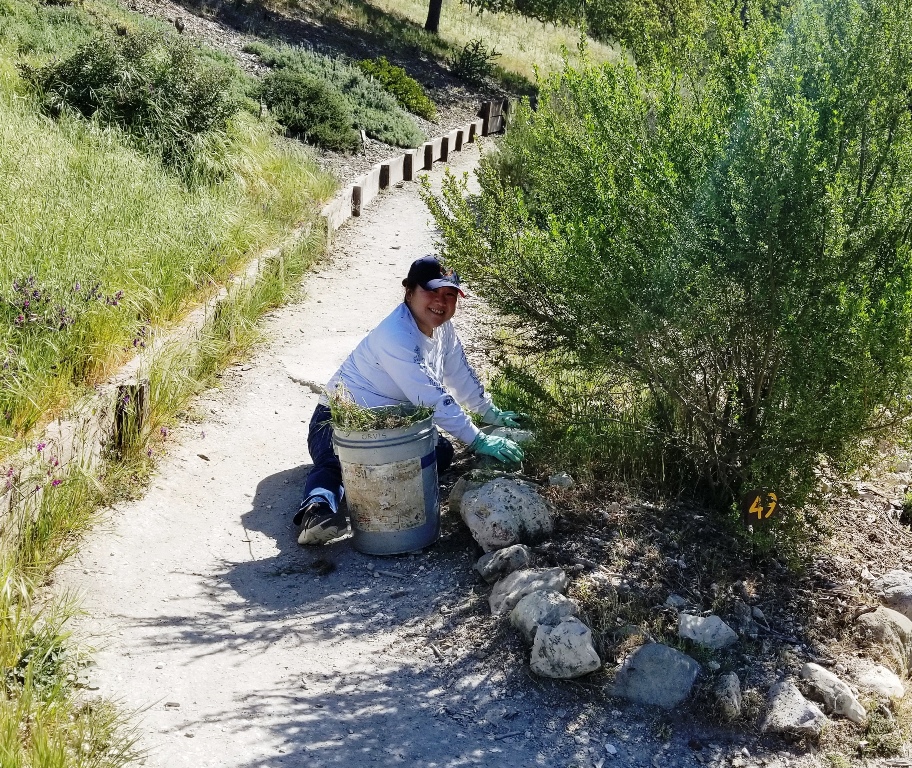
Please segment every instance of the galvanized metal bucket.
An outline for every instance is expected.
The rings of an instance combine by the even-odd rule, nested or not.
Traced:
[[[403,428],[373,431],[359,431],[334,428],[333,443],[342,467],[343,482],[352,526],[354,548],[367,554],[388,555],[418,550],[434,543],[440,532],[439,495],[436,458],[437,431],[430,417]]]

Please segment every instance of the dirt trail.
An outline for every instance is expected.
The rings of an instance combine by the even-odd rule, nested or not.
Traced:
[[[305,430],[321,386],[353,346],[400,300],[399,282],[411,260],[433,249],[428,216],[414,185],[406,185],[378,199],[374,207],[339,233],[330,260],[306,278],[303,300],[273,313],[264,323],[269,340],[249,362],[226,373],[223,386],[196,404],[205,419],[179,429],[144,499],[117,507],[109,526],[93,533],[60,581],[85,595],[80,631],[99,638],[95,665],[88,670],[88,685],[140,712],[143,748],[150,766],[494,765],[507,766],[552,765],[553,746],[503,734],[526,731],[533,723],[519,711],[494,732],[472,724],[505,695],[489,673],[468,675],[452,686],[441,685],[442,666],[419,634],[457,583],[470,581],[471,553],[439,553],[380,560],[354,552],[348,539],[318,551],[298,547],[291,521],[308,467]],[[470,171],[478,157],[474,148],[460,154],[453,169]],[[332,562],[336,570],[321,576],[320,556]],[[394,574],[375,577],[371,567]]]

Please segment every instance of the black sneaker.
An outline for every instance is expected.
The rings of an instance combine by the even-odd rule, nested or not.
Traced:
[[[329,505],[322,501],[302,502],[301,507],[294,518],[294,522],[302,526],[298,539],[298,543],[303,545],[314,544],[323,544],[342,535],[347,531],[348,525],[346,516],[341,513],[334,513]]]

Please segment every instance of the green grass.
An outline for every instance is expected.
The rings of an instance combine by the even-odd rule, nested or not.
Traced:
[[[118,768],[135,758],[135,734],[123,715],[108,702],[84,695],[77,678],[87,659],[85,651],[72,641],[66,626],[77,610],[75,602],[68,594],[46,599],[41,588],[57,565],[72,551],[78,535],[91,524],[94,509],[102,498],[102,488],[95,479],[77,469],[58,474],[59,485],[52,485],[45,471],[46,463],[39,460],[24,471],[12,488],[17,503],[5,518],[0,549],[0,762],[4,766],[61,768],[68,767]]]
[[[427,0],[344,0],[337,2],[326,0],[277,0],[277,5],[285,5],[291,12],[300,11],[308,14],[337,20],[348,26],[388,41],[390,54],[405,47],[417,48],[443,63],[472,40],[479,39],[501,54],[494,69],[494,78],[510,91],[527,92],[535,79],[536,66],[543,75],[563,69],[564,56],[575,66],[582,60],[579,54],[580,32],[575,29],[547,24],[516,15],[484,13],[480,15],[461,2],[444,2],[439,35],[428,33],[423,28],[427,13]],[[589,38],[584,38],[589,59],[594,63],[611,60],[620,55],[615,48]]]
[[[271,125],[241,111],[229,121],[225,148],[218,159],[225,173],[222,183],[189,188],[154,157],[138,153],[120,131],[65,114],[55,121],[42,115],[17,74],[18,53],[8,45],[0,46],[0,174],[4,181],[0,193],[0,436],[20,436],[72,397],[84,383],[96,382],[143,344],[150,327],[179,319],[195,296],[201,295],[296,223],[311,216],[335,189],[335,182],[317,168],[307,151],[291,142],[277,142]],[[72,48],[85,37],[84,30],[65,14],[70,32],[60,38]],[[0,0],[19,8],[19,0]]]

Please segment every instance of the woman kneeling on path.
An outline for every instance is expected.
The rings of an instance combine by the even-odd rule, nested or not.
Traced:
[[[343,387],[357,405],[369,408],[410,404],[433,407],[433,423],[477,452],[508,463],[522,460],[523,452],[514,441],[481,433],[460,405],[483,416],[485,424],[516,427],[515,412],[496,409],[468,361],[451,322],[461,291],[458,275],[443,268],[436,258],[429,256],[414,261],[404,282],[405,300],[361,341],[326,385],[329,394]],[[333,450],[330,408],[325,395],[317,406],[309,426],[308,446],[314,465],[306,481],[304,499],[293,521],[300,526],[299,544],[322,544],[346,532],[347,519],[337,508],[343,495],[341,465]],[[437,470],[444,471],[451,463],[455,448],[441,435],[436,446]]]

